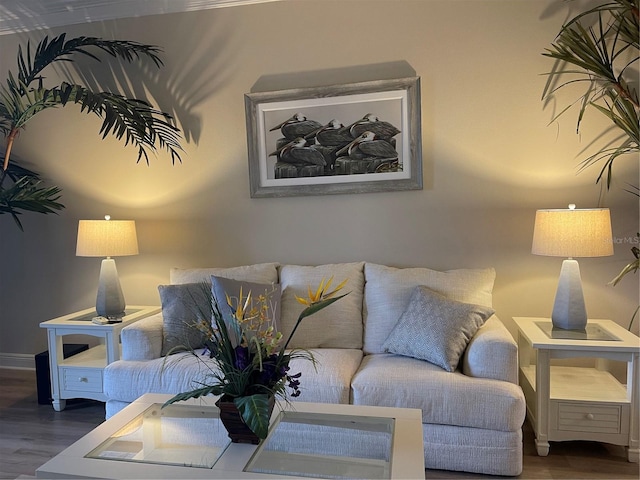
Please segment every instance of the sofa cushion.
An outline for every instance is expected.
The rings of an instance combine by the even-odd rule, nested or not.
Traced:
[[[301,395],[291,400],[306,402],[346,404],[350,403],[351,380],[359,367],[363,356],[362,351],[358,349],[310,349],[316,361],[316,364],[302,358],[294,359],[290,362],[290,374],[303,373],[299,379]]]
[[[212,287],[212,291],[224,320],[230,322],[233,314],[240,300],[240,293],[242,293],[242,301],[245,302],[249,293],[251,293],[251,301],[248,310],[261,307],[258,301],[259,296],[263,296],[267,297],[266,301],[267,311],[265,312],[266,316],[270,321],[264,325],[264,330],[272,325],[275,331],[279,331],[280,319],[280,314],[281,292],[279,284],[265,284],[243,281],[239,281],[217,276],[211,276]],[[227,301],[227,295],[231,301],[231,307]]]
[[[309,287],[315,289],[323,279],[327,280],[333,276],[335,282],[331,285],[336,286],[345,279],[349,279],[343,291],[350,294],[317,313],[303,320],[296,332],[289,346],[293,348],[362,348],[362,306],[364,282],[363,266],[364,262],[357,263],[331,264],[315,266],[284,265],[280,267],[280,280],[282,291],[281,330],[285,339],[291,334],[303,307],[294,296],[307,297]]]
[[[192,390],[201,386],[199,382],[205,382],[208,375],[216,368],[213,361],[207,356],[200,355],[201,350],[197,350],[195,355],[185,352],[149,361],[125,361],[121,360],[111,363],[105,367],[103,388],[106,396],[111,400],[117,400],[131,402],[146,393],[156,393],[175,394]]]
[[[476,332],[495,311],[491,308],[452,300],[423,286],[417,286],[414,290],[407,306],[383,346],[385,351],[428,361],[450,372],[455,370],[470,340]]]
[[[212,275],[238,280],[267,284],[278,283],[278,263],[264,263],[259,264],[226,268],[220,268],[216,267],[208,268],[193,268],[189,269],[175,268],[171,268],[170,273],[170,284],[210,282]]]
[[[176,285],[160,285],[158,288],[162,306],[163,328],[162,356],[166,355],[173,349],[180,347],[184,349],[192,349],[201,348],[204,344],[204,335],[194,327],[199,321],[209,316],[210,308],[210,295],[205,285],[200,283],[189,283]]]
[[[364,268],[365,280],[364,309],[364,350],[366,354],[384,353],[383,345],[408,303],[414,288],[420,284],[453,300],[490,307],[492,306],[492,291],[495,278],[494,268],[478,269],[460,269],[441,272],[425,268],[397,268],[374,264],[366,263]]]
[[[524,421],[525,409],[524,396],[520,387],[508,382],[498,382],[494,380],[468,377],[458,371],[450,373],[431,363],[407,357],[390,354],[366,355],[359,370],[352,381],[353,404],[422,409],[423,423],[450,425],[506,431],[514,431],[520,429]]]
[[[202,356],[199,349],[196,356],[190,353],[182,353],[149,361],[114,361],[106,367],[104,377],[104,390],[109,400],[131,402],[145,393],[159,393],[176,394],[197,388],[216,368],[214,361],[207,356]],[[350,390],[351,380],[358,369],[362,359],[362,351],[357,349],[315,349],[310,351],[314,356],[316,364],[300,358],[292,360],[290,364],[290,374],[303,373],[299,379],[301,395],[293,400],[298,401],[348,404],[350,400]]]

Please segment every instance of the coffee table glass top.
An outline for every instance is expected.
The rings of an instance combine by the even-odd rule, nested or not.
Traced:
[[[218,459],[230,443],[227,433],[219,419],[219,411],[216,407],[176,404],[161,408],[163,404],[153,404],[84,457],[121,461],[206,468],[212,468]]]
[[[268,437],[259,446],[243,470],[247,472],[280,475],[310,476],[318,478],[356,478],[379,479],[390,477],[391,453],[395,423],[394,418],[288,411],[277,413]],[[163,408],[161,403],[154,403],[87,454],[85,458],[148,464],[169,465],[212,469],[230,444],[226,430],[220,421],[218,408],[210,405],[173,404]]]
[[[267,439],[260,446],[243,471],[281,475],[311,476],[317,478],[357,478],[378,479],[389,478],[392,440],[394,428],[394,418],[389,418],[327,414],[304,413],[293,411],[283,411],[278,416]]]

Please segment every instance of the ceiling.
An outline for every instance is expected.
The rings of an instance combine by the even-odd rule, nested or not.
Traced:
[[[264,3],[279,0],[2,0],[0,4],[0,35],[55,27],[76,24],[131,17],[199,10],[238,5]]]

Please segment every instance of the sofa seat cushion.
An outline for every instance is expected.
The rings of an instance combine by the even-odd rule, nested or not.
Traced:
[[[492,292],[496,273],[493,268],[479,269],[460,269],[440,272],[426,268],[395,268],[366,262],[364,270],[365,278],[364,311],[364,352],[368,354],[384,352],[383,345],[400,316],[406,308],[415,287],[422,285],[448,298],[461,302],[492,307]]]
[[[148,361],[128,361],[120,360],[107,365],[104,372],[104,392],[109,399],[131,402],[146,393],[158,393],[175,394],[198,388],[197,382],[203,381],[210,372],[208,356],[198,356],[185,352]],[[202,360],[207,360],[206,365]]]
[[[296,300],[295,296],[307,298],[309,286],[314,292],[322,280],[333,277],[333,288],[344,280],[349,279],[341,293],[350,292],[347,296],[302,321],[289,345],[292,348],[335,348],[358,349],[362,348],[363,327],[362,320],[362,308],[364,284],[364,261],[356,263],[330,264],[315,266],[284,265],[280,267],[281,301],[281,331],[286,339],[293,330],[300,314],[305,307]]]
[[[366,355],[352,382],[353,404],[379,406],[417,408],[422,410],[423,423],[450,425],[506,431],[514,431],[521,428],[525,414],[525,401],[521,388],[511,383],[464,376],[460,371],[450,373],[437,366],[422,360],[390,354]]]
[[[196,357],[189,353],[179,353],[169,357],[146,361],[116,361],[106,367],[104,377],[104,391],[109,399],[127,402],[132,402],[145,393],[160,393],[175,394],[198,388],[197,382],[202,382],[211,371],[213,363],[207,356]],[[339,403],[348,404],[350,400],[350,383],[362,360],[362,351],[357,349],[317,349],[310,350],[316,360],[315,369],[312,362],[302,359],[294,359],[290,365],[290,374],[301,372],[301,395],[292,400],[325,403]]]
[[[351,380],[358,369],[363,357],[362,351],[358,349],[313,349],[309,351],[313,354],[316,361],[315,369],[312,362],[302,359],[294,359],[290,365],[290,374],[303,373],[299,379],[301,395],[291,400],[306,402],[345,404],[350,403],[350,390]]]

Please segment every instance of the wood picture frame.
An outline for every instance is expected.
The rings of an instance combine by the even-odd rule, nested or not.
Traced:
[[[245,94],[245,108],[251,197],[271,197],[374,192],[422,189],[421,108],[419,76],[336,85]]]

